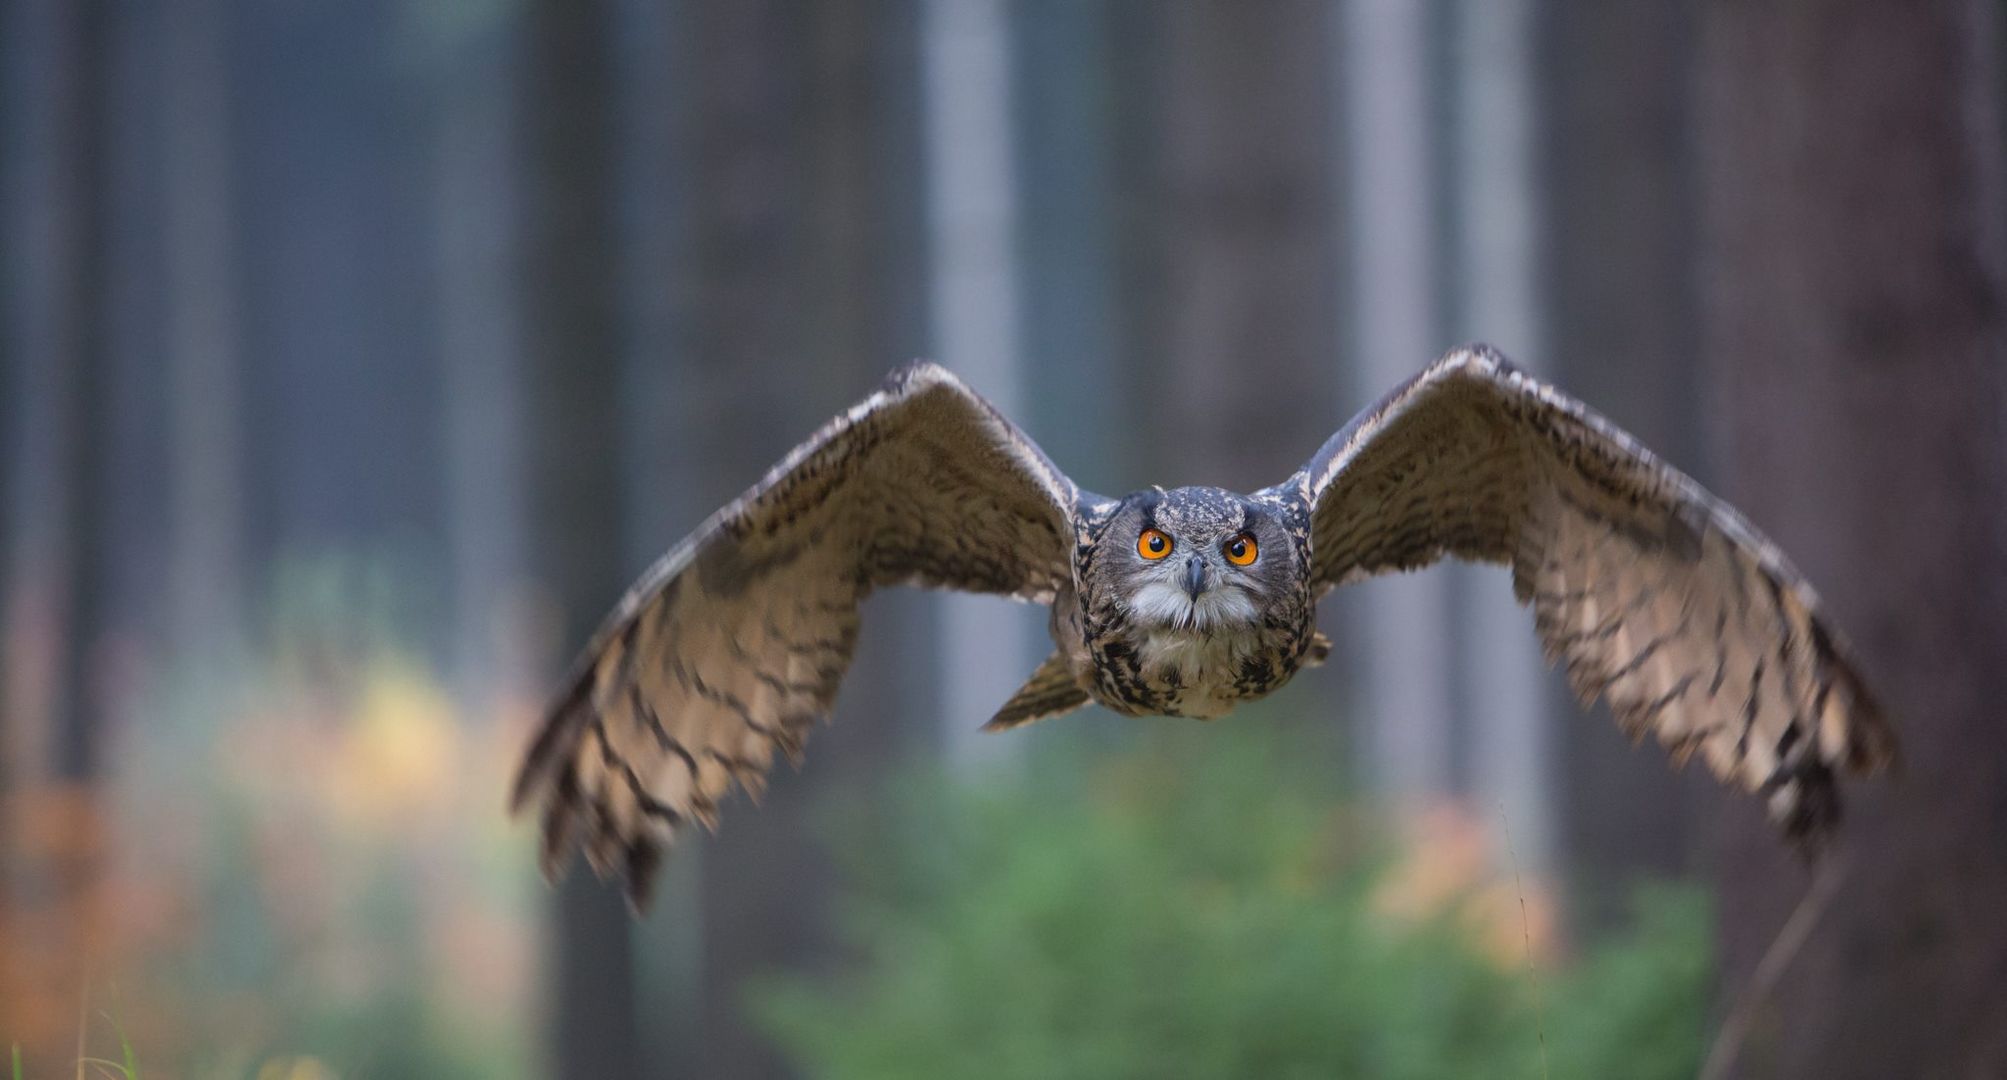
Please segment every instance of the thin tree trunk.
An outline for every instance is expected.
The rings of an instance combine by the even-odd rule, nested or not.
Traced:
[[[1347,408],[1362,407],[1410,376],[1441,349],[1438,247],[1430,123],[1436,107],[1427,42],[1434,36],[1427,6],[1396,0],[1358,0],[1345,6],[1336,30],[1342,47],[1347,144],[1348,234],[1351,250],[1348,348],[1358,372],[1344,397]],[[1446,643],[1451,640],[1451,575],[1433,572],[1368,581],[1333,595],[1331,608],[1346,614],[1348,655],[1365,659],[1352,667],[1353,703],[1363,726],[1366,768],[1381,797],[1405,818],[1449,794],[1452,786],[1451,680]]]
[[[1545,210],[1551,224],[1544,273],[1550,296],[1550,370],[1555,379],[1685,470],[1707,479],[1712,462],[1701,460],[1698,422],[1702,367],[1695,355],[1697,303],[1692,282],[1691,110],[1688,89],[1693,32],[1688,6],[1679,0],[1651,0],[1645,3],[1557,5],[1543,22],[1546,135]],[[1595,717],[1568,717],[1557,733],[1556,792],[1562,803],[1559,841],[1587,924],[1604,923],[1619,913],[1621,899],[1640,877],[1677,875],[1687,863],[1687,805],[1707,780],[1701,768],[1672,772],[1655,746],[1636,744],[1599,710]]]
[[[193,0],[165,19],[164,158],[167,354],[172,488],[168,529],[170,636],[182,659],[199,658],[215,647],[241,646],[243,540],[241,406],[242,375],[236,346],[239,321],[230,193],[229,90],[222,5],[214,0]]]
[[[1447,67],[1453,98],[1447,167],[1441,173],[1453,223],[1443,260],[1450,294],[1448,340],[1488,340],[1538,374],[1549,370],[1544,282],[1538,273],[1545,230],[1538,186],[1539,134],[1535,5],[1527,0],[1459,0],[1449,21],[1452,50]],[[1503,833],[1492,842],[1492,860],[1543,880],[1554,868],[1557,812],[1551,760],[1559,702],[1531,628],[1529,613],[1515,602],[1507,576],[1495,567],[1456,564],[1441,571],[1450,577],[1456,680],[1457,749],[1471,805]],[[1409,358],[1416,370],[1431,357]]]
[[[62,400],[62,490],[60,502],[63,584],[62,650],[57,683],[52,770],[61,802],[44,806],[65,812],[67,831],[60,848],[46,852],[57,888],[54,907],[63,962],[57,969],[64,996],[88,995],[93,951],[100,942],[105,848],[100,789],[109,699],[103,651],[111,621],[108,501],[113,388],[109,381],[109,188],[108,101],[111,12],[101,0],[74,0],[69,15],[64,159],[67,211],[61,219],[65,258],[59,270],[57,363],[67,372]]]
[[[1131,402],[1117,388],[1124,348],[1115,310],[1115,212],[1127,202],[1113,183],[1118,158],[1117,54],[1130,40],[1112,21],[1108,4],[1086,5],[1073,0],[1023,0],[1007,7],[1011,22],[1013,118],[1019,192],[1018,269],[1020,347],[1026,387],[1067,387],[1069,392],[1029,395],[1022,419],[1056,462],[1089,490],[1120,494],[1136,480]]]
[[[483,21],[464,27],[452,45],[437,117],[434,218],[437,222],[438,345],[444,373],[447,530],[453,585],[454,678],[461,703],[474,715],[492,715],[497,706],[524,691],[514,660],[520,658],[519,598],[513,591],[526,569],[522,485],[523,364],[512,287],[515,283],[516,139],[517,103],[508,93],[516,76],[514,26],[498,8]]]
[[[1007,6],[1000,0],[928,0],[921,7],[928,218],[932,263],[929,302],[934,357],[953,369],[1008,416],[1023,417],[1025,400],[1020,372],[1017,219],[1018,202]],[[964,768],[1015,753],[1018,743],[985,737],[978,721],[1008,698],[1049,650],[1027,632],[1035,620],[1027,610],[989,597],[946,595],[937,598],[942,653],[941,740],[950,761]]]
[[[36,933],[11,947],[21,971],[31,979],[17,1021],[34,1036],[34,1006],[79,998],[99,929],[103,846],[95,784],[101,769],[106,701],[101,648],[109,619],[105,520],[110,399],[106,296],[109,286],[106,226],[108,195],[107,95],[110,11],[98,0],[78,0],[33,11],[37,39],[49,53],[43,90],[52,106],[40,119],[49,168],[27,192],[26,210],[39,230],[36,262],[27,265],[46,308],[26,315],[37,323],[30,351],[45,380],[50,425],[37,514],[52,524],[17,585],[47,575],[54,578],[53,602],[33,630],[55,642],[47,739],[17,760],[25,785],[54,781],[36,793],[37,812],[59,825],[39,848],[14,851],[28,875],[43,874],[43,895],[31,900],[52,916]]]
[[[35,898],[24,886],[28,850],[11,823],[22,794],[46,772],[56,589],[50,579],[62,541],[46,508],[60,496],[61,362],[53,313],[61,294],[48,269],[61,261],[61,175],[62,101],[50,89],[59,85],[72,51],[60,48],[63,8],[51,1],[0,6],[0,216],[0,325],[10,380],[9,395],[0,402],[16,423],[0,461],[8,476],[12,517],[0,583],[0,617],[4,617],[5,699],[0,699],[0,762],[8,797],[0,803],[0,881],[0,934],[12,947],[0,949],[0,1025],[32,1043],[44,1021],[48,945],[35,939],[23,947],[26,908]]]
[[[1732,453],[1723,487],[1819,581],[1898,722],[1906,760],[1900,777],[1857,787],[1835,860],[1847,876],[1780,982],[1749,1009],[1743,1076],[2007,1076],[2007,729],[1999,722],[2007,675],[2007,285],[2003,280],[2000,42],[1997,5],[1971,0],[1894,5],[1869,2],[1809,4],[1720,0],[1707,6],[1700,36],[1706,348]],[[1728,991],[1742,991],[1807,880],[1749,809],[1739,804],[1727,829],[1720,905]]]
[[[526,312],[532,561],[560,608],[563,649],[583,643],[625,586],[621,500],[621,356],[616,322],[614,165],[611,12],[603,2],[544,0],[531,6],[527,21],[528,64],[524,86],[526,180]],[[619,893],[577,866],[558,889],[554,994],[556,1074],[583,1079],[642,1075],[628,913]]]
[[[21,536],[22,509],[16,502],[23,452],[28,387],[25,357],[18,334],[15,280],[23,237],[17,224],[16,163],[27,156],[23,102],[27,89],[19,55],[22,31],[20,5],[9,0],[0,0],[0,715],[12,715],[17,705],[13,689],[17,677],[7,629],[11,625],[12,589],[8,587],[13,555]],[[6,866],[8,796],[11,791],[11,762],[5,737],[0,735],[0,875]],[[4,880],[0,880],[0,908],[5,904]]]
[[[60,90],[67,105],[62,123],[62,206],[55,209],[62,255],[54,270],[58,285],[54,358],[64,372],[60,423],[62,486],[60,500],[65,642],[58,679],[53,772],[64,781],[87,782],[98,773],[102,693],[95,674],[97,648],[106,622],[104,497],[109,437],[105,297],[108,286],[105,230],[108,150],[104,143],[110,13],[97,0],[79,0],[68,7],[70,23],[65,34],[67,80]]]

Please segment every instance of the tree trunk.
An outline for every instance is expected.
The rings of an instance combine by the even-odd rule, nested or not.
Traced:
[[[23,400],[20,463],[10,460],[24,512],[5,581],[11,676],[39,684],[41,693],[0,704],[11,794],[27,796],[42,827],[36,834],[0,833],[0,885],[26,886],[0,900],[0,1025],[19,1031],[30,1049],[53,1047],[55,1002],[75,1002],[83,991],[84,957],[99,939],[103,848],[95,785],[102,763],[105,699],[101,648],[110,611],[105,544],[109,405],[107,212],[109,181],[107,111],[110,11],[98,0],[23,4],[0,15],[0,29],[23,43],[6,58],[20,62],[28,77],[7,87],[7,148],[26,152],[7,162],[5,280],[10,352],[18,349]]]
[[[69,5],[67,112],[63,124],[66,213],[61,217],[63,259],[59,266],[57,364],[66,373],[61,443],[62,490],[59,503],[64,616],[59,625],[62,643],[55,712],[52,772],[62,801],[44,804],[67,810],[66,834],[59,847],[46,853],[57,889],[55,905],[61,991],[88,996],[89,958],[103,937],[105,845],[100,788],[109,699],[104,653],[112,614],[107,518],[113,389],[108,342],[110,271],[108,241],[110,148],[107,135],[111,12],[101,0],[79,0]]]
[[[2002,160],[1997,5],[1967,0],[1897,5],[1869,2],[1806,4],[1720,0],[1706,8],[1700,41],[1705,348],[1732,452],[1723,486],[1819,582],[1840,625],[1847,628],[1899,728],[1906,763],[1900,776],[1857,786],[1831,867],[1845,876],[1793,964],[1752,1009],[1743,1076],[2007,1076],[2007,730],[1998,717],[2007,684],[2007,303],[2002,274]],[[1741,992],[1807,880],[1744,800],[1726,827],[1721,896],[1727,990]]]
[[[531,481],[531,555],[535,572],[560,606],[561,649],[579,648],[626,585],[621,510],[621,366],[617,320],[615,215],[611,14],[604,3],[544,0],[531,6],[527,21],[528,65],[525,78],[526,360],[531,391],[527,403]],[[556,1069],[559,1076],[589,1078],[641,1075],[629,917],[618,890],[600,883],[579,865],[558,888],[554,996]]]
[[[1180,4],[1147,15],[1163,19],[1157,122],[1161,127],[1162,211],[1147,227],[1161,232],[1164,258],[1157,312],[1142,316],[1161,326],[1161,337],[1132,379],[1155,406],[1147,419],[1160,429],[1165,451],[1152,462],[1150,482],[1218,485],[1247,492],[1282,479],[1335,429],[1337,321],[1332,318],[1335,224],[1332,217],[1333,165],[1325,133],[1333,129],[1328,53],[1331,17],[1325,5],[1299,2],[1254,5]]]
[[[1348,349],[1357,372],[1338,416],[1376,400],[1440,352],[1439,247],[1431,121],[1437,110],[1429,42],[1441,35],[1430,6],[1394,0],[1357,0],[1342,7],[1343,97],[1346,113],[1350,316]],[[1345,616],[1347,680],[1362,732],[1364,766],[1382,800],[1399,816],[1410,819],[1452,789],[1452,681],[1447,644],[1451,640],[1452,576],[1442,570],[1382,578],[1334,593],[1325,610]]]
[[[752,2],[732,5],[692,5],[687,20],[691,65],[678,86],[691,108],[690,274],[685,312],[691,331],[683,418],[694,440],[688,452],[712,464],[692,478],[699,515],[735,496],[821,418],[808,399],[834,400],[840,379],[802,332],[814,295],[805,273],[803,208],[807,204],[803,61],[809,47],[803,14],[783,4]],[[809,794],[800,776],[779,764],[760,808],[740,807],[720,844],[695,840],[681,856],[701,858],[697,1076],[785,1076],[783,1062],[743,1015],[749,975],[812,951],[820,929],[813,903],[826,890],[827,872],[805,832]],[[834,765],[826,753],[847,731],[815,736],[810,767],[822,776]]]
[[[435,262],[438,291],[437,339],[445,389],[444,449],[447,547],[452,574],[452,668],[458,699],[471,716],[489,716],[522,694],[520,598],[515,592],[526,568],[522,458],[523,369],[515,292],[516,141],[517,103],[509,93],[519,72],[514,63],[518,26],[497,7],[461,28],[446,49],[436,121]]]
[[[923,327],[901,313],[922,311],[918,113],[907,113],[918,81],[918,29],[912,4],[807,6],[751,2],[691,6],[685,24],[691,60],[677,87],[690,104],[689,277],[679,307],[690,331],[685,411],[699,513],[735,496],[809,431],[868,390],[892,365],[919,354]],[[786,1065],[743,1015],[752,978],[829,954],[826,899],[831,873],[812,819],[832,786],[856,793],[897,758],[901,717],[930,715],[935,660],[924,597],[900,590],[867,601],[858,651],[829,728],[815,735],[803,773],[777,766],[762,807],[739,806],[716,845],[702,842],[702,938],[699,1076],[786,1076]]]
[[[97,651],[106,621],[104,497],[109,433],[105,296],[109,277],[106,257],[107,149],[105,142],[106,59],[109,51],[109,14],[101,3],[85,0],[69,6],[72,21],[65,38],[71,53],[65,63],[67,112],[63,122],[63,206],[57,210],[62,255],[56,271],[59,283],[55,359],[65,374],[61,424],[63,489],[60,500],[66,643],[59,675],[53,770],[62,781],[87,783],[99,772],[102,689],[95,675]]]
[[[929,0],[921,6],[926,194],[930,262],[931,355],[953,370],[1006,415],[1025,423],[1027,398],[1021,373],[1019,266],[1016,226],[1019,204],[1014,133],[1015,86],[1011,78],[1007,6],[1000,0]],[[948,594],[936,598],[941,659],[940,741],[951,764],[968,771],[1019,752],[1018,742],[991,738],[980,731],[979,721],[1009,697],[1050,650],[1041,616],[995,598]]]
[[[1117,35],[1141,34],[1140,48],[1128,62],[1149,65],[1147,81],[1125,92],[1142,95],[1152,176],[1146,203],[1128,208],[1126,244],[1138,259],[1128,315],[1128,390],[1140,407],[1126,435],[1147,453],[1132,484],[1213,485],[1246,493],[1285,479],[1341,422],[1335,300],[1338,294],[1332,139],[1332,9],[1318,2],[1251,4],[1199,3],[1127,6]],[[1281,717],[1312,750],[1337,743],[1334,727],[1313,701],[1322,674],[1306,679],[1291,696],[1250,706],[1254,714]]]
[[[1459,0],[1450,10],[1445,78],[1450,96],[1446,167],[1439,171],[1450,224],[1442,258],[1449,341],[1490,341],[1539,375],[1552,369],[1547,347],[1545,283],[1538,271],[1545,227],[1536,162],[1540,161],[1536,5],[1528,0]],[[1529,613],[1515,601],[1507,575],[1495,567],[1456,563],[1433,572],[1449,577],[1455,758],[1467,804],[1498,825],[1489,855],[1495,864],[1522,871],[1539,885],[1555,870],[1557,819],[1553,761],[1557,719],[1575,720],[1542,661]],[[1434,357],[1410,357],[1414,371]]]
[[[165,21],[163,97],[165,270],[170,474],[168,624],[176,660],[209,659],[216,649],[241,648],[243,546],[241,393],[244,382],[237,345],[240,322],[233,255],[236,251],[230,191],[230,93],[225,10],[217,0],[200,0],[182,5]]]
[[[1549,370],[1557,381],[1679,466],[1707,481],[1711,462],[1700,460],[1700,384],[1691,257],[1694,214],[1689,165],[1691,18],[1681,0],[1651,0],[1647,3],[1558,5],[1544,21],[1547,253],[1544,271],[1550,296]],[[1580,917],[1593,927],[1617,915],[1630,886],[1642,877],[1677,875],[1688,863],[1687,804],[1708,780],[1700,767],[1673,773],[1656,746],[1630,740],[1600,708],[1593,717],[1568,717],[1557,731],[1556,790],[1561,802],[1560,838]]]
[[[1028,395],[1026,415],[1020,418],[1052,458],[1086,489],[1112,494],[1125,492],[1138,474],[1132,459],[1136,424],[1129,400],[1117,387],[1124,344],[1116,316],[1116,210],[1127,202],[1113,181],[1119,152],[1117,53],[1135,38],[1113,23],[1108,5],[1086,5],[1073,0],[1023,0],[1008,7],[1011,23],[1013,119],[1019,197],[1017,241],[1020,345],[1025,387],[1067,386],[1066,394]]]

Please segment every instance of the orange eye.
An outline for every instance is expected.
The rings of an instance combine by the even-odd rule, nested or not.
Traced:
[[[1237,566],[1246,566],[1255,562],[1258,552],[1258,546],[1253,536],[1243,532],[1226,543],[1223,550],[1228,561]]]
[[[1137,544],[1138,553],[1146,559],[1153,560],[1161,559],[1170,554],[1173,546],[1169,537],[1157,529],[1151,528],[1143,530],[1139,537]]]

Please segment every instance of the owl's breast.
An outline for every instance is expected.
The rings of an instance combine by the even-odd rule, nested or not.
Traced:
[[[1096,665],[1093,695],[1104,706],[1129,715],[1168,715],[1211,719],[1224,715],[1241,703],[1264,696],[1286,683],[1301,664],[1303,637],[1282,628],[1256,626],[1242,629],[1205,631],[1128,627],[1087,643]]]

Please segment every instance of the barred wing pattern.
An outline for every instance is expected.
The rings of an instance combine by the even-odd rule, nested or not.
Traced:
[[[645,904],[656,864],[678,828],[691,819],[714,828],[720,799],[736,785],[757,799],[776,748],[798,762],[807,732],[829,710],[852,655],[861,599],[879,585],[916,584],[1048,601],[1069,576],[1076,488],[1023,433],[949,373],[933,364],[914,364],[893,373],[882,388],[794,450],[755,487],[707,521],[640,578],[588,646],[526,755],[513,789],[512,809],[543,797],[543,866],[548,875],[558,871],[580,828],[587,859],[602,877],[622,874],[635,907]]]
[[[1813,592],[1780,551],[1739,514],[1587,407],[1523,372],[1486,347],[1476,346],[1449,354],[1345,426],[1293,478],[1269,492],[1307,513],[1316,592],[1381,573],[1415,569],[1447,556],[1508,565],[1519,601],[1530,604],[1549,662],[1560,661],[1585,707],[1601,695],[1634,739],[1652,732],[1679,764],[1698,751],[1718,778],[1765,797],[1771,817],[1792,837],[1814,847],[1840,812],[1834,772],[1874,772],[1896,756],[1893,734]]]

